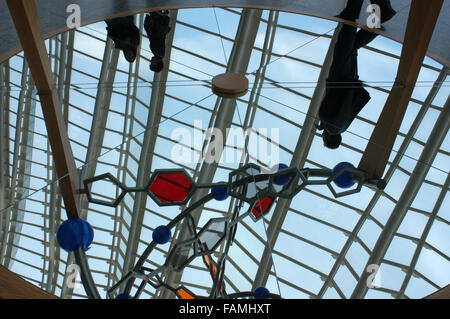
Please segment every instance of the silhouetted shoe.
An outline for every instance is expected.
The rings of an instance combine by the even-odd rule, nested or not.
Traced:
[[[359,18],[363,2],[363,0],[348,0],[346,8],[339,14],[336,17],[347,20],[351,21],[355,21]]]
[[[381,14],[380,20],[382,24],[390,20],[397,12],[393,9],[391,5],[390,0],[370,0],[372,4],[380,6]]]

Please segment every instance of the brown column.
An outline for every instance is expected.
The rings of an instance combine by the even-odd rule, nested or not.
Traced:
[[[450,284],[448,285],[434,293],[429,295],[423,299],[450,299]]]
[[[0,299],[58,299],[57,297],[51,294],[46,292],[38,287],[25,280],[16,274],[10,271],[6,268],[0,265]]]
[[[37,11],[35,0],[6,0],[19,37],[32,75],[38,92],[49,139],[56,170],[58,175],[60,188],[68,218],[78,218],[78,200],[80,184],[77,172],[75,162],[69,141],[67,130],[62,114],[62,109],[60,100],[57,94],[48,56]]]
[[[387,164],[396,137],[408,105],[426,54],[443,2],[443,0],[421,1],[423,0],[413,0],[411,5],[407,27],[404,39],[402,51],[396,79],[393,87],[363,155],[358,168],[366,172],[368,178],[381,178]]]

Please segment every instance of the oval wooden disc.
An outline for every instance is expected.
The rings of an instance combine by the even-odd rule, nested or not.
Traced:
[[[242,96],[246,94],[248,90],[248,79],[244,76],[240,74],[234,73],[223,73],[225,74],[220,74],[213,78],[212,83],[212,89],[215,94],[219,96],[229,98],[233,98]]]

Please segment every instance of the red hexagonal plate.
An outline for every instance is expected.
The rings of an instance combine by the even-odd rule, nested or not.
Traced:
[[[271,207],[274,202],[276,197],[274,196],[266,196],[256,201],[251,211],[252,214],[255,220],[259,219],[262,216],[268,213]]]
[[[189,179],[181,172],[174,173],[159,173],[156,177],[151,185],[150,184],[149,190],[161,203],[165,203],[182,202],[186,199],[192,190],[193,186]]]

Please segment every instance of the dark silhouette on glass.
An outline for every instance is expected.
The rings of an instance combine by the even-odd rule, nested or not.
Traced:
[[[337,17],[348,20],[356,21],[359,16],[360,10],[364,0],[348,0],[347,6]],[[370,0],[372,5],[378,5],[380,8],[380,23],[384,23],[390,20],[397,12],[391,6],[390,0]]]
[[[133,16],[128,16],[105,20],[107,27],[106,27],[108,36],[113,40],[115,44],[115,48],[122,50],[124,54],[126,60],[131,63],[135,61],[137,54],[137,49],[140,43],[140,34],[139,30],[135,25]]]
[[[159,72],[164,68],[163,60],[165,53],[165,41],[167,33],[170,32],[171,29],[169,25],[170,21],[167,10],[163,11],[156,11],[146,15],[144,23],[144,27],[146,31],[148,37],[150,41],[150,48],[154,56],[152,57],[150,65],[150,69],[155,72]]]
[[[357,50],[370,43],[378,34],[362,29],[358,31],[356,27],[349,25],[343,25],[338,37],[335,47],[333,56],[333,60],[328,77],[326,81],[326,93],[319,110],[319,118],[321,123],[317,126],[318,130],[323,130],[322,138],[325,146],[332,149],[336,149],[340,146],[342,139],[341,135],[350,125],[354,119],[370,99],[369,93],[363,88],[362,83],[359,79],[357,67]],[[347,20],[356,21],[360,14],[363,0],[349,0],[346,7],[339,16]],[[371,3],[380,5],[381,9],[381,17],[385,20],[392,17],[395,13],[391,7],[389,1],[376,1],[372,0]],[[387,10],[383,17],[384,9]]]

